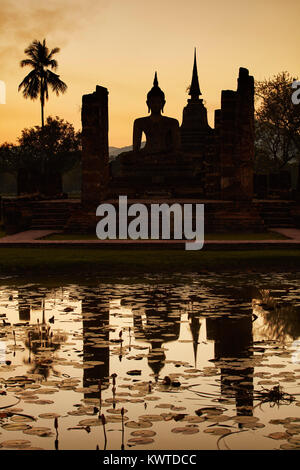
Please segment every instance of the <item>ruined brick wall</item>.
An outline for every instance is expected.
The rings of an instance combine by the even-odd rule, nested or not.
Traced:
[[[94,211],[101,201],[105,198],[107,189],[109,174],[108,134],[108,90],[98,85],[94,93],[83,96],[82,101],[82,194],[81,198],[82,202],[82,209],[89,211]]]
[[[221,176],[221,198],[231,200],[251,200],[253,196],[253,172],[254,150],[254,78],[250,76],[247,69],[240,68],[239,74],[237,91],[227,90],[222,90],[221,101],[221,109],[218,114],[219,122],[219,143]]]

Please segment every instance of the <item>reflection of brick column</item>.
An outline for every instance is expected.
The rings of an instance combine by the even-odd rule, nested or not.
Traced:
[[[97,86],[94,93],[83,96],[82,103],[82,205],[84,210],[94,211],[98,205],[105,197],[108,181],[109,173],[108,140],[108,90],[103,87]]]

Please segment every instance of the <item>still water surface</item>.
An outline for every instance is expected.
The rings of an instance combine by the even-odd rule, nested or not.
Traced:
[[[235,274],[180,275],[166,280],[164,276],[148,276],[136,282],[125,278],[118,282],[70,283],[49,288],[44,284],[9,283],[4,277],[0,283],[0,449],[117,449],[283,449],[300,448],[300,284],[298,274]]]

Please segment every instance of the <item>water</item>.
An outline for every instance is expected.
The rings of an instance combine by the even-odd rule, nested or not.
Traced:
[[[0,375],[0,449],[97,449],[186,449],[279,449],[300,448],[300,287],[298,274],[224,274],[186,275],[167,279],[163,276],[148,276],[133,282],[130,278],[112,282],[102,281],[76,284],[66,282],[51,288],[44,284],[11,283],[9,279],[0,280]],[[101,399],[99,389],[101,379]]]

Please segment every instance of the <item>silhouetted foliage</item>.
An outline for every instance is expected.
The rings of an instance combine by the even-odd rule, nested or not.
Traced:
[[[23,168],[43,172],[47,169],[50,171],[57,171],[62,174],[67,171],[69,171],[80,158],[81,152],[81,132],[75,132],[73,125],[63,119],[48,117],[43,130],[39,125],[28,129],[24,129],[20,138],[18,139],[19,145],[15,145],[8,143],[4,143],[0,148],[0,168],[3,172],[14,173]]]
[[[300,157],[300,105],[293,104],[292,99],[293,90],[291,86],[293,81],[297,79],[291,77],[288,72],[281,72],[270,79],[256,82],[255,87],[257,104],[258,104],[255,115],[256,119],[256,167],[262,169],[266,169],[278,171],[290,163],[295,163]]]
[[[23,97],[34,100],[40,97],[41,107],[41,115],[42,127],[44,127],[44,110],[45,100],[48,100],[49,96],[48,90],[49,86],[57,96],[61,93],[65,93],[67,89],[67,85],[61,80],[57,74],[52,71],[57,69],[58,65],[57,61],[52,57],[61,50],[56,47],[50,51],[46,45],[46,40],[44,39],[42,43],[40,41],[34,40],[24,51],[29,58],[25,59],[20,62],[20,67],[30,66],[32,69],[19,85],[18,90],[23,89]]]
[[[19,145],[15,145],[7,143],[3,144],[0,148],[0,170],[22,176],[23,172],[29,175],[34,175],[35,182],[38,182],[38,191],[42,193],[45,191],[45,181],[51,182],[51,178],[55,175],[60,175],[72,169],[76,163],[80,160],[81,154],[81,132],[75,132],[73,125],[56,116],[56,118],[48,117],[44,128],[37,126],[28,129],[24,129],[20,138],[18,139]],[[33,192],[37,188],[31,188]]]

